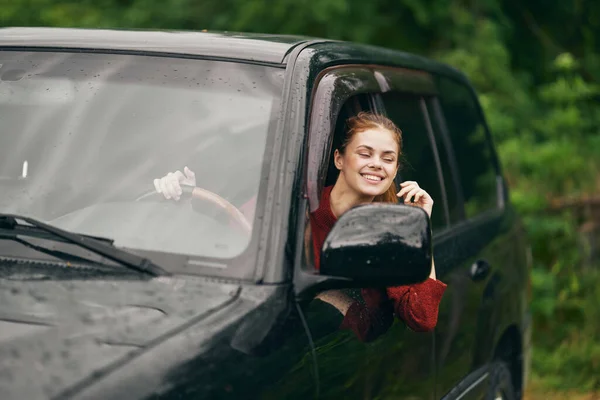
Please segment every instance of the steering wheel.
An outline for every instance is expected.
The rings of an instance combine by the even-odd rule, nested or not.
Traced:
[[[239,227],[246,233],[251,234],[251,225],[247,219],[238,208],[216,193],[201,188],[182,185],[182,198],[188,198],[191,200],[204,200],[224,210]],[[153,190],[145,193],[134,200],[136,201],[171,201],[164,198],[163,194]]]

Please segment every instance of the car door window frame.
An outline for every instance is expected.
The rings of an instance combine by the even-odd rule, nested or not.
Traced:
[[[425,71],[377,65],[350,65],[330,67],[324,70],[316,77],[310,102],[309,119],[305,153],[302,162],[302,178],[300,194],[299,209],[296,215],[298,219],[295,225],[298,232],[303,232],[306,226],[306,211],[311,212],[317,209],[326,176],[337,119],[343,105],[354,96],[362,94],[369,95],[369,106],[376,112],[386,112],[380,94],[391,91],[420,96],[436,96],[437,88],[432,75]],[[304,235],[298,234],[295,245],[294,278],[297,293],[302,292],[304,285],[314,281],[314,277],[308,278],[305,274],[315,275],[309,268],[311,260],[304,260],[305,239]],[[431,122],[427,121],[428,130],[432,129]],[[423,118],[431,118],[428,113],[423,114]],[[436,164],[439,176],[439,159]],[[441,206],[447,209],[447,201],[442,199],[446,206]],[[429,142],[433,131],[429,131]],[[435,152],[435,157],[439,158]]]

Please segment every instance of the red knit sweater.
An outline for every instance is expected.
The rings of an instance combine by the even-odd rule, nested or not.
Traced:
[[[439,304],[447,285],[438,280],[430,278],[421,283],[387,288],[375,288],[361,289],[361,294],[366,304],[355,301],[350,307],[344,318],[341,328],[346,329],[352,329],[361,341],[371,341],[386,331],[392,323],[394,314],[413,330],[419,332],[424,332],[433,330],[437,323]],[[318,271],[320,264],[320,252],[327,235],[337,220],[331,210],[330,201],[331,186],[324,188],[318,209],[310,214],[310,218],[315,262],[315,266]]]

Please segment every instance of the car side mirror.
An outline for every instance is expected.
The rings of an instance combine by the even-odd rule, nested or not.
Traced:
[[[424,210],[415,206],[376,203],[356,207],[343,214],[334,225],[325,240],[320,257],[320,274],[340,278],[347,278],[367,286],[371,285],[385,287],[417,283],[426,280],[430,273],[432,261],[432,245],[430,224],[428,216]]]

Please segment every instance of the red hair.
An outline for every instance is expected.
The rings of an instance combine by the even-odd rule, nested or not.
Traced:
[[[402,153],[402,131],[389,119],[382,115],[363,111],[354,116],[349,118],[346,123],[347,125],[346,135],[338,151],[343,155],[347,147],[357,133],[363,132],[367,130],[379,128],[389,131],[395,139],[398,145],[398,167],[400,163],[400,157]],[[393,180],[388,190],[382,194],[375,197],[373,202],[398,203],[396,183]]]

